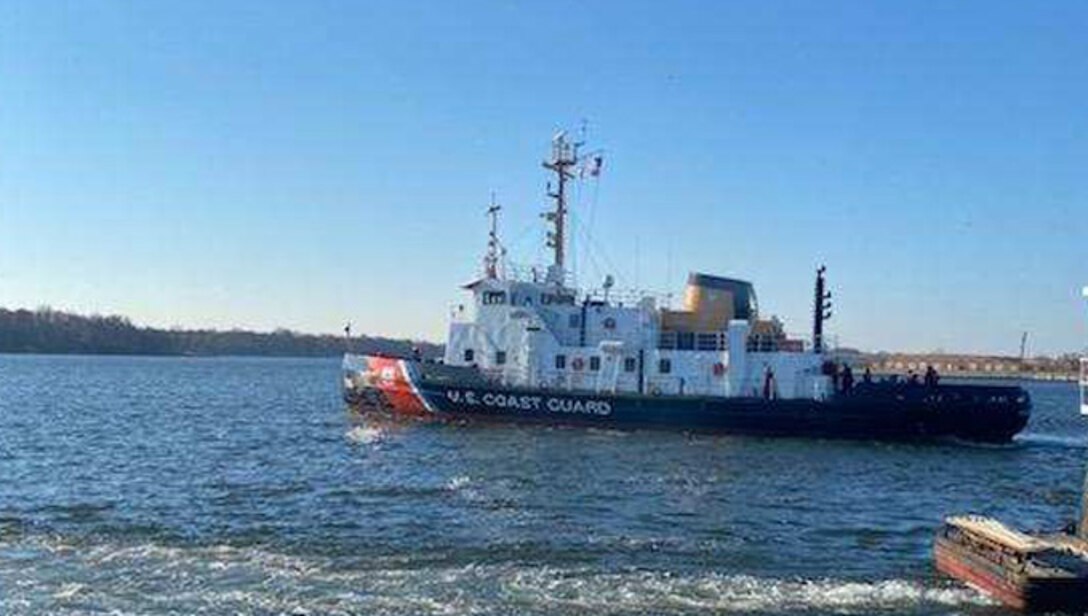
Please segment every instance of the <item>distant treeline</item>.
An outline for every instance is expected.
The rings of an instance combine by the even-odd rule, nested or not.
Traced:
[[[32,311],[0,309],[0,353],[124,354],[147,355],[227,355],[272,356],[334,356],[342,354],[350,346],[352,352],[379,353],[406,355],[417,345],[426,357],[441,356],[441,347],[430,343],[361,336],[354,336],[347,342],[343,336],[304,334],[282,329],[267,333],[238,330],[229,331],[164,329],[135,326],[129,319],[119,316],[85,316],[43,308]]]

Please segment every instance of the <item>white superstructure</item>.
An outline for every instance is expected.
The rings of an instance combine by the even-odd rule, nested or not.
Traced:
[[[816,325],[816,350],[786,336],[778,320],[760,320],[753,286],[745,281],[694,273],[689,276],[683,310],[667,310],[653,295],[612,292],[610,278],[601,292],[583,293],[567,285],[564,266],[566,201],[566,187],[579,163],[578,144],[569,144],[562,133],[555,138],[552,158],[543,165],[556,174],[557,185],[548,192],[556,207],[544,216],[553,226],[548,243],[555,259],[546,271],[502,271],[494,218],[499,208],[491,206],[492,224],[482,276],[463,287],[471,294],[471,301],[453,309],[444,360],[447,365],[472,366],[503,385],[568,390],[640,393],[650,395],[688,395],[732,397],[825,398],[831,393],[831,378],[822,373],[826,358],[819,347],[820,325]],[[822,325],[825,308],[821,268],[816,301],[817,323]]]

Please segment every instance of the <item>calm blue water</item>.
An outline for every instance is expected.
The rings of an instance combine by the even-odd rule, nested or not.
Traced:
[[[546,428],[366,424],[346,411],[338,397],[338,360],[321,360],[0,356],[0,614],[441,614],[878,613],[989,614],[1002,609],[933,574],[929,552],[932,533],[946,512],[983,512],[1035,527],[1056,527],[1074,517],[1088,447],[1088,421],[1077,416],[1075,387],[1067,384],[1032,384],[1036,410],[1028,432],[1014,446],[910,445],[624,433]]]

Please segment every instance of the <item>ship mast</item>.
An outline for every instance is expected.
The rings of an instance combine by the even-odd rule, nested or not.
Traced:
[[[487,214],[490,219],[490,224],[487,251],[484,258],[484,273],[486,278],[493,279],[499,278],[498,271],[499,262],[502,254],[501,245],[498,238],[497,227],[498,212],[501,210],[501,206],[495,203],[494,193],[492,193],[491,202],[487,210]]]
[[[559,132],[553,140],[552,159],[541,164],[556,175],[556,187],[553,191],[551,182],[548,183],[547,195],[555,202],[553,210],[542,215],[554,226],[548,234],[547,246],[553,249],[554,255],[553,264],[549,267],[548,278],[550,282],[562,285],[564,280],[565,251],[566,243],[566,217],[567,213],[566,190],[567,182],[575,178],[575,174],[571,171],[578,163],[578,149],[583,142],[571,143],[567,141],[565,132]]]
[[[831,318],[831,293],[826,291],[825,266],[821,265],[817,270],[814,296],[813,317],[813,350],[817,355],[824,352],[824,322]]]

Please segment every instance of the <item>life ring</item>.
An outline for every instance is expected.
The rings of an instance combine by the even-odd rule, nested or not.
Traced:
[[[725,365],[721,362],[716,362],[713,366],[713,372],[714,376],[719,377],[723,376],[725,372]]]
[[[584,362],[581,357],[577,357],[573,359],[572,364],[573,369],[577,371],[581,371],[584,366]]]

